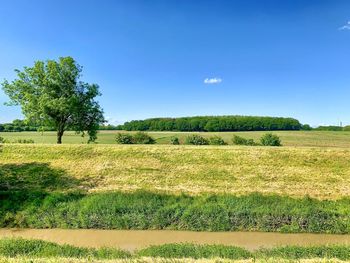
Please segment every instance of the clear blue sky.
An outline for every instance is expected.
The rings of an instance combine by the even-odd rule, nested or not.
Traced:
[[[264,0],[235,0],[126,0],[72,1],[2,0],[0,7],[0,79],[12,80],[15,76],[13,70],[25,66],[31,66],[35,60],[55,59],[61,56],[73,56],[84,68],[84,81],[99,83],[103,96],[99,99],[107,117],[113,122],[164,116],[216,115],[226,114],[288,116],[298,118],[301,122],[313,124],[350,124],[350,0],[315,1],[311,0]],[[19,108],[3,106],[6,97],[0,90],[0,123],[22,117]]]

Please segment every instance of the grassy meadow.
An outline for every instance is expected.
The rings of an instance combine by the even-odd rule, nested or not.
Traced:
[[[0,162],[0,171],[2,183],[7,184],[6,188],[11,190],[22,189],[27,187],[50,190],[83,190],[88,192],[121,191],[130,191],[141,190],[171,194],[179,194],[183,193],[191,195],[206,194],[225,194],[244,195],[254,193],[286,195],[292,197],[310,197],[320,199],[339,199],[350,195],[350,149],[342,148],[255,147],[243,146],[199,146],[147,145],[84,145],[4,144],[1,149]]]
[[[338,147],[345,148],[350,147],[350,131],[274,131],[272,132],[280,137],[284,146],[297,146],[320,147]],[[183,143],[186,137],[191,134],[200,134],[205,137],[210,137],[216,135],[221,136],[228,144],[232,144],[232,139],[233,135],[238,135],[247,138],[251,138],[258,141],[261,136],[267,132],[265,131],[254,131],[250,132],[170,132],[148,132],[151,136],[155,138],[157,144],[170,144],[171,137],[176,136],[179,138],[181,143]],[[13,141],[20,139],[32,139],[35,143],[46,144],[56,144],[56,132],[0,132],[0,137]],[[127,132],[125,131],[99,131],[97,143],[102,144],[115,144],[115,137],[117,132]],[[87,138],[76,134],[73,132],[66,132],[63,138],[63,143],[68,144],[81,144],[87,142]]]

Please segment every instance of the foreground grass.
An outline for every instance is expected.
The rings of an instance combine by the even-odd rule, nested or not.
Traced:
[[[122,192],[98,193],[94,194],[70,193],[55,193],[15,191],[0,192],[0,227],[45,228],[96,229],[166,229],[204,231],[257,231],[327,233],[350,233],[350,199],[346,198],[332,201],[324,201],[308,198],[298,199],[274,195],[266,196],[259,194],[254,194],[243,196],[222,195],[178,196],[143,192],[128,193]]]
[[[324,147],[341,147],[345,148],[350,147],[350,132],[338,131],[337,132],[331,131],[273,131],[273,133],[278,135],[281,139],[284,146],[301,146]],[[251,138],[258,141],[262,135],[266,133],[266,131],[256,131],[252,132],[204,132],[200,133],[192,132],[149,132],[150,135],[156,139],[156,143],[161,144],[170,144],[171,137],[176,136],[179,138],[181,143],[183,143],[188,135],[193,134],[200,134],[205,137],[210,137],[216,135],[221,136],[227,143],[231,144],[233,135],[238,135],[247,138]],[[35,141],[35,143],[48,144],[46,143],[55,144],[56,142],[56,132],[0,132],[0,136],[10,141],[14,141],[20,139],[31,139]],[[116,144],[115,137],[117,132],[126,132],[124,131],[99,131],[97,143],[102,144]],[[63,138],[63,143],[68,144],[79,144],[87,142],[87,137],[83,138],[73,132],[66,132]]]
[[[284,247],[273,249],[263,249],[252,252],[237,247],[216,245],[171,244],[159,246],[154,246],[137,251],[133,254],[116,249],[110,248],[98,249],[73,247],[66,245],[58,245],[54,243],[37,240],[13,239],[0,239],[0,262],[22,262],[28,260],[28,262],[39,262],[44,259],[47,260],[42,262],[82,262],[104,260],[100,262],[109,262],[110,260],[123,259],[121,262],[232,262],[232,260],[243,262],[283,262],[295,260],[309,260],[304,262],[318,262],[321,258],[325,262],[333,260],[350,260],[350,247],[346,246],[299,247]]]
[[[132,191],[140,189],[152,192],[165,192],[171,194],[186,193],[192,195],[207,193],[214,194],[227,194],[244,195],[255,193],[287,195],[294,197],[303,197],[307,195],[313,198],[324,199],[338,199],[350,195],[350,149],[270,147],[206,146],[132,145],[125,146],[119,145],[25,145],[6,144],[1,146],[0,159],[0,189],[11,190],[22,190],[26,189],[35,190],[60,191],[84,190],[90,192],[113,191]]]

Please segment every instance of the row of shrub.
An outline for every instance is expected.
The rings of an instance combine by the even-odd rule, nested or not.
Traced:
[[[97,249],[91,248],[84,248],[67,245],[61,245],[47,241],[37,240],[30,240],[18,238],[0,239],[0,256],[11,257],[9,258],[21,257],[46,258],[58,257],[65,258],[114,259],[120,259],[146,257],[159,258],[190,258],[194,259],[209,258],[218,258],[239,260],[240,259],[256,259],[279,258],[291,260],[318,258],[329,259],[350,260],[350,247],[345,245],[321,246],[311,246],[307,247],[293,246],[280,247],[267,249],[261,249],[251,252],[242,248],[233,246],[217,245],[200,245],[185,243],[178,243],[153,246],[136,251],[132,254],[129,252],[114,248],[101,248]]]
[[[234,135],[232,140],[233,144],[240,145],[257,146],[261,145],[262,146],[281,146],[281,142],[279,136],[269,133],[263,135],[260,139],[260,143],[256,143],[253,139],[246,139],[240,136]],[[119,144],[153,144],[157,141],[145,132],[138,132],[134,134],[122,133],[117,133],[116,138],[116,142]],[[206,138],[197,134],[193,134],[186,137],[185,144],[190,145],[227,145],[223,138],[219,136],[214,136]],[[175,145],[179,145],[180,141],[178,137],[174,136],[170,138],[171,144]]]
[[[133,131],[240,131],[289,130],[300,130],[302,126],[298,120],[292,118],[272,117],[244,116],[200,116],[196,117],[168,118],[155,118],[143,120],[137,120],[124,123],[124,125],[119,126],[118,129]]]
[[[30,139],[18,139],[11,141],[2,137],[0,137],[0,144],[7,143],[17,143],[30,144],[34,143],[34,140]]]
[[[293,198],[285,196],[254,194],[240,196],[226,195],[201,195],[197,196],[181,195],[168,195],[159,193],[141,192],[114,192],[87,194],[79,193],[49,193],[22,190],[20,191],[9,190],[0,192],[0,227],[39,228],[101,229],[133,229],[138,230],[156,229],[160,230],[165,229],[201,231],[249,231],[331,233],[343,234],[350,233],[350,198],[335,200],[322,201],[309,198]]]
[[[235,145],[257,146],[282,146],[280,138],[278,136],[271,133],[265,133],[260,139],[260,143],[255,142],[253,139],[248,139],[235,135],[234,135],[232,140]]]

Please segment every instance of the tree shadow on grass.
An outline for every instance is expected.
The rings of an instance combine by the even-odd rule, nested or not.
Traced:
[[[27,192],[38,191],[42,192],[74,190],[78,188],[80,184],[79,180],[73,177],[68,175],[64,170],[50,167],[48,163],[31,162],[33,163],[8,164],[4,164],[0,165],[0,191],[23,191]]]

